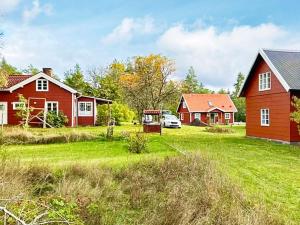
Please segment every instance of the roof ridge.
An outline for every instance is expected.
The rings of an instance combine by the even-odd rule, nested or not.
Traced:
[[[266,51],[270,51],[283,52],[298,53],[300,53],[300,50],[296,50],[286,49],[275,49],[263,48],[260,50]]]

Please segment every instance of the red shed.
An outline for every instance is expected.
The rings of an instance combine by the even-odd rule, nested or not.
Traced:
[[[179,115],[181,122],[185,124],[191,124],[195,119],[199,119],[200,123],[204,125],[213,124],[230,124],[234,123],[234,114],[237,110],[229,95],[227,94],[183,94],[180,100],[179,105],[177,111]]]
[[[7,85],[0,88],[0,103],[1,109],[0,124],[16,125],[20,124],[20,120],[16,115],[19,105],[20,107],[19,96],[20,94],[29,100],[29,104],[38,110],[47,112],[52,111],[56,112],[61,111],[67,116],[69,121],[67,125],[73,127],[77,125],[95,125],[97,113],[96,108],[97,104],[106,104],[112,102],[109,100],[87,96],[82,96],[79,92],[52,77],[52,69],[48,68],[44,68],[43,71],[35,75],[13,75],[9,76]]]
[[[290,120],[290,114],[294,109],[291,105],[292,96],[300,97],[300,51],[291,51],[273,50],[262,49],[258,53],[242,88],[240,92],[240,97],[246,97],[246,136],[263,138],[275,140],[288,143],[299,142],[300,138],[296,123],[291,121]]]

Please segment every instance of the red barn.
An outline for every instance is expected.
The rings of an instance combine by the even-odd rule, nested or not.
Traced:
[[[299,142],[300,138],[296,123],[290,120],[290,114],[294,109],[291,104],[292,98],[294,96],[300,97],[300,51],[292,51],[270,50],[262,49],[259,52],[255,60],[240,92],[240,97],[246,97],[246,136],[263,138],[275,140],[288,143]]]
[[[237,110],[229,95],[227,94],[183,94],[180,101],[177,111],[179,114],[181,122],[185,124],[191,124],[195,119],[199,119],[203,125],[214,124],[230,124],[234,123],[234,114]]]
[[[21,123],[20,119],[16,115],[20,106],[19,97],[20,94],[26,98],[30,107],[35,109],[32,114],[40,114],[51,111],[58,113],[60,111],[64,113],[68,118],[68,124],[66,125],[73,127],[79,125],[96,125],[96,120],[97,112],[96,108],[97,104],[111,104],[110,100],[87,96],[83,96],[77,91],[52,77],[52,68],[44,68],[43,71],[35,75],[10,75],[6,86],[0,88],[0,105],[1,109],[0,124],[17,125]],[[42,124],[40,119],[36,118],[31,121],[32,125]]]

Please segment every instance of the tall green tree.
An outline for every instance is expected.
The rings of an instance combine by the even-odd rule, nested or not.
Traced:
[[[0,87],[5,87],[7,83],[7,79],[8,75],[5,70],[4,70],[0,68]]]
[[[231,96],[232,99],[238,111],[235,115],[235,120],[241,122],[245,122],[246,120],[246,109],[245,98],[241,97],[238,96],[239,93],[241,89],[245,79],[245,76],[241,73],[240,72],[237,76],[237,79],[234,85],[234,90]]]
[[[3,59],[2,57],[2,59],[0,63],[0,69],[2,69],[4,71],[9,75],[16,75],[21,74],[21,71],[20,71],[15,67],[8,63],[7,62],[4,57]]]
[[[203,83],[198,80],[197,76],[193,67],[190,67],[186,76],[182,83],[182,93],[210,93],[212,92],[208,89],[204,87]]]
[[[39,69],[35,67],[31,64],[27,67],[27,68],[22,70],[23,73],[34,75],[38,74],[40,71]]]
[[[80,64],[76,64],[73,69],[68,70],[70,71],[65,72],[65,78],[64,83],[69,86],[80,92],[86,95],[89,89],[89,85],[88,82],[85,81],[83,72],[79,65]]]

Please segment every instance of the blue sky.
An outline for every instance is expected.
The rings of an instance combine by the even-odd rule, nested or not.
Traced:
[[[239,71],[247,73],[252,62],[259,48],[300,49],[300,37],[299,33],[300,17],[298,11],[300,4],[296,1],[235,1],[184,1],[176,0],[170,1],[148,0],[140,1],[130,0],[124,1],[118,0],[102,1],[4,0],[0,0],[0,28],[5,34],[1,54],[11,63],[21,68],[29,64],[39,67],[52,67],[57,74],[63,77],[63,72],[71,68],[78,62],[84,70],[96,67],[105,67],[114,59],[124,60],[135,55],[162,54],[167,56],[175,61],[177,70],[173,79],[180,79],[184,77],[190,65],[194,67],[201,81],[210,88],[231,88],[236,76]]]

